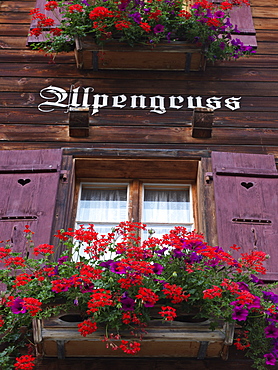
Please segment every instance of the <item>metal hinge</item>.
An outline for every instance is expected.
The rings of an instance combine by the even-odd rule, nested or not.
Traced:
[[[206,172],[205,175],[205,181],[208,185],[213,179],[213,173],[211,172]]]
[[[60,173],[60,180],[61,178],[63,182],[66,183],[68,181],[68,177],[69,171],[67,170],[61,170]]]

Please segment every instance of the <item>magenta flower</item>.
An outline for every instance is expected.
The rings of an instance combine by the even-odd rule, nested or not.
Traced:
[[[276,361],[276,360],[275,356],[271,353],[267,353],[269,354],[265,354],[264,356],[266,360],[265,361],[266,365],[273,365],[271,366],[275,365]]]
[[[239,306],[235,306],[233,310],[232,319],[235,320],[241,321],[245,321],[248,315],[248,310],[243,308],[244,307]]]
[[[111,260],[106,260],[108,261],[104,261],[99,264],[99,266],[109,269],[107,268],[110,268],[111,264],[115,261]]]
[[[88,283],[84,284],[84,286],[80,286],[80,291],[83,293],[93,292],[94,288],[94,284],[92,283]]]
[[[135,303],[135,302],[132,298],[128,297],[122,297],[121,300],[122,306],[122,310],[125,311],[134,311]]]
[[[214,14],[215,17],[218,18],[222,18],[226,15],[225,14],[224,12],[219,10],[220,11],[216,11]]]
[[[256,275],[251,274],[250,277],[252,282],[256,283],[257,284],[264,284],[264,281],[259,279]]]
[[[272,324],[268,326],[264,329],[266,338],[273,338],[277,339],[278,337],[278,328],[273,324]]]
[[[118,274],[122,274],[126,273],[126,268],[122,266],[120,262],[112,262],[110,265],[110,271]]]
[[[10,307],[12,312],[12,313],[16,314],[25,313],[27,312],[27,310],[24,306],[24,301],[23,299],[18,297],[19,298],[15,298]]]
[[[164,268],[161,264],[157,263],[154,263],[153,266],[153,272],[158,275],[162,274],[162,272]]]
[[[264,291],[263,292],[263,296],[265,300],[269,300],[275,304],[277,304],[278,302],[278,295],[272,292]]]
[[[248,309],[254,309],[258,308],[258,310],[261,306],[260,299],[259,297],[256,297],[253,302],[254,303],[252,303],[248,305]]]
[[[160,33],[164,31],[164,26],[160,24],[157,24],[153,29],[153,31],[155,34]]]
[[[69,257],[67,256],[63,256],[58,259],[58,264],[60,265],[67,261]]]

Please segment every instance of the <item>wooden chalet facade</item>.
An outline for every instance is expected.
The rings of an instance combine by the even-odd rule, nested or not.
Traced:
[[[129,187],[129,204],[128,219],[140,222],[140,190],[143,184],[190,184],[192,191],[192,209],[195,229],[204,233],[209,243],[225,247],[234,244],[244,244],[248,250],[253,248],[264,249],[272,256],[267,280],[272,281],[278,278],[277,247],[278,241],[278,102],[278,19],[277,0],[251,0],[251,8],[257,41],[257,53],[250,57],[229,62],[207,63],[205,70],[188,72],[152,70],[77,69],[74,53],[59,54],[53,62],[41,53],[32,50],[26,45],[31,17],[29,12],[36,5],[34,0],[1,0],[0,6],[0,239],[12,239],[20,244],[21,232],[27,222],[36,233],[35,243],[49,242],[56,229],[74,226],[80,185],[85,182],[126,182]],[[36,369],[42,370],[87,369],[104,369],[110,366],[123,370],[133,367],[146,370],[158,369],[163,370],[189,368],[193,370],[214,369],[251,369],[251,362],[231,349],[228,362],[218,359],[203,360],[172,358],[138,358],[113,359],[104,357],[89,359],[42,359]],[[82,99],[86,101],[89,109],[77,109]],[[60,106],[52,104],[60,98]]]

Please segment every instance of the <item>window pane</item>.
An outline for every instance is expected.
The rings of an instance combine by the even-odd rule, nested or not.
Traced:
[[[164,188],[159,184],[156,189],[153,185],[149,189],[147,184],[144,189],[143,210],[143,222],[147,224],[148,229],[153,229],[156,237],[160,237],[164,234],[169,232],[174,226],[184,226],[190,231],[193,229],[192,212],[190,200],[190,190],[188,186],[181,189],[181,187]],[[143,239],[147,238],[149,233],[144,232]]]
[[[121,221],[127,220],[127,185],[113,185],[95,186],[83,185],[79,202],[77,219],[77,223],[94,223],[95,225],[98,223],[104,223],[103,227],[110,230],[110,224],[116,225]]]
[[[143,217],[144,222],[167,223],[187,223],[191,222],[190,217],[190,208],[189,193],[189,189],[180,190],[170,189],[146,189],[145,187],[144,194]]]

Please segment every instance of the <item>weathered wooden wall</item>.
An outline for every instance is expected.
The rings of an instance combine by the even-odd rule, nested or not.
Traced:
[[[219,150],[278,154],[278,13],[276,0],[265,1],[257,0],[251,1],[258,42],[257,54],[253,57],[207,66],[206,72],[192,72],[188,74],[177,72],[108,71],[104,72],[81,71],[76,69],[73,53],[58,56],[53,65],[41,54],[26,47],[26,37],[30,20],[29,12],[36,2],[24,0],[19,2],[11,1],[0,1],[0,45],[1,49],[0,68],[0,131],[1,149],[21,148],[64,147],[82,147],[183,148],[198,150]],[[112,95],[127,94],[159,95],[210,96],[226,97],[241,96],[241,109],[233,111],[226,108],[216,110],[212,138],[208,139],[200,139],[192,138],[191,131],[192,110],[184,108],[180,110],[170,110],[161,115],[140,109],[101,109],[100,113],[90,117],[90,137],[82,139],[68,137],[68,115],[62,110],[45,113],[39,111],[37,107],[42,100],[38,91],[50,85],[59,86],[69,91],[70,86],[93,86],[96,93]]]

